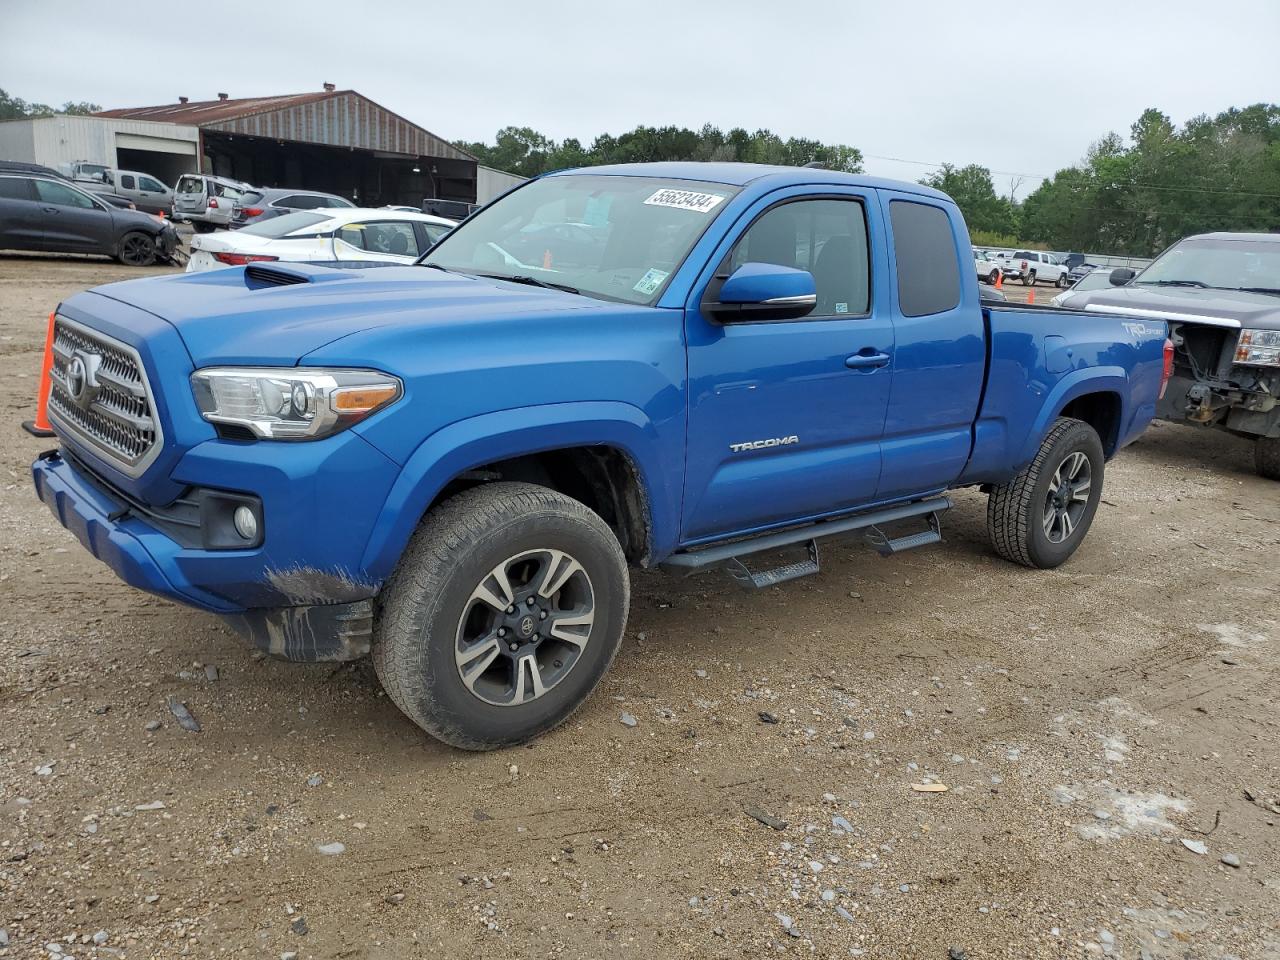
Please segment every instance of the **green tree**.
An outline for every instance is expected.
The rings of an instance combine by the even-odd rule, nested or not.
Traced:
[[[0,88],[0,120],[18,119],[28,117],[52,115],[58,113],[78,115],[90,114],[102,110],[101,106],[86,101],[77,103],[68,101],[59,110],[42,103],[31,103],[10,95]]]
[[[946,193],[954,199],[964,215],[966,222],[971,230],[1006,235],[1015,233],[1017,226],[1016,210],[1008,198],[1000,197],[996,193],[989,169],[975,164],[959,168],[945,163],[941,169],[923,179],[922,183]]]

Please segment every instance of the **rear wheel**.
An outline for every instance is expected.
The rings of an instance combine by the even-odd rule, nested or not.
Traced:
[[[1255,462],[1256,472],[1261,476],[1268,479],[1280,481],[1280,438],[1258,438],[1255,442]]]
[[[373,647],[374,664],[386,692],[409,718],[440,740],[463,749],[484,750],[523,742],[557,726],[573,713],[593,690],[618,651],[629,605],[629,581],[625,560],[616,538],[601,518],[573,499],[536,485],[502,482],[467,490],[430,511],[407,549],[380,603]]]
[[[1056,286],[1060,288],[1066,288],[1069,284],[1068,277],[1065,272],[1058,275]]]
[[[1036,272],[1033,270],[1023,277],[1023,284],[1029,286],[1034,286],[1036,282]]]
[[[117,258],[121,263],[131,266],[150,266],[156,260],[156,246],[153,238],[142,232],[135,231],[126,234],[121,240]]]
[[[987,276],[987,282],[992,286],[996,285],[999,279],[999,270],[993,268]]]
[[[993,547],[1003,558],[1032,568],[1048,569],[1062,564],[1074,553],[1087,534],[1101,496],[1105,462],[1101,441],[1093,427],[1081,421],[1063,417],[1055,421],[1032,462],[1008,484],[996,488],[990,493],[987,516],[988,530]]]

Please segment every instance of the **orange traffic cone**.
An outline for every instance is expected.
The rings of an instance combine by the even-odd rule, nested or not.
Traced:
[[[1036,301],[1035,296],[1035,290],[1034,285],[1028,289],[1028,298],[1026,302],[1029,304],[1034,305]]]
[[[27,432],[38,437],[51,437],[55,435],[47,419],[47,409],[51,386],[50,375],[52,364],[52,352],[54,337],[54,325],[55,313],[50,313],[41,372],[41,379],[37,399],[36,415],[34,420],[25,421],[22,425]]]
[[[997,277],[994,287],[998,290],[1002,290],[1003,282],[1003,271],[998,269],[997,273]]]

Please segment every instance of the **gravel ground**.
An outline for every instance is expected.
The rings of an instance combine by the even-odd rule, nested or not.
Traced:
[[[478,756],[452,751],[420,733],[383,697],[367,664],[302,666],[257,659],[218,619],[130,590],[84,552],[33,497],[26,465],[49,443],[25,436],[48,311],[70,292],[139,272],[90,260],[0,257],[0,905],[0,957],[599,958],[864,957],[885,958],[1267,958],[1280,956],[1280,756],[1275,691],[1280,652],[1280,486],[1254,477],[1248,445],[1222,434],[1160,423],[1109,467],[1103,505],[1082,551],[1059,571],[1031,572],[997,560],[985,542],[985,497],[961,491],[941,546],[884,561],[852,540],[826,546],[821,576],[750,594],[717,575],[685,580],[637,572],[630,629],[613,671],[571,724],[525,748]],[[202,729],[188,733],[168,707],[184,702]]]

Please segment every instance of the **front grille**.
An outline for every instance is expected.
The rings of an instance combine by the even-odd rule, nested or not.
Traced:
[[[52,424],[63,434],[82,441],[131,476],[138,476],[157,454],[162,437],[141,359],[133,348],[58,315],[55,319],[48,413]]]

